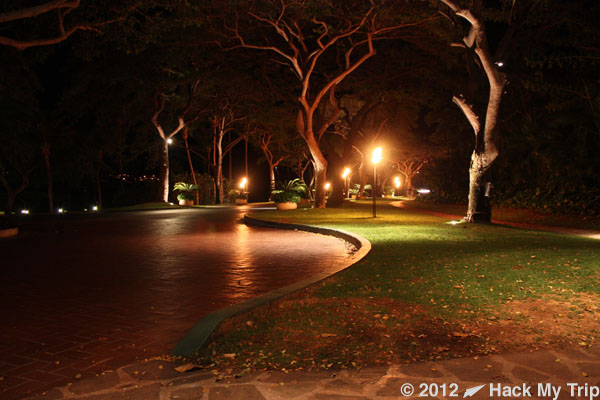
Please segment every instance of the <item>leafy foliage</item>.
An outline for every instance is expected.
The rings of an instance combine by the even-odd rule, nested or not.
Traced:
[[[299,203],[301,199],[301,195],[307,193],[307,185],[301,179],[297,178],[286,182],[280,182],[279,185],[280,189],[272,191],[272,197],[273,201],[277,203],[292,202]]]
[[[178,191],[182,193],[189,193],[198,190],[198,185],[186,183],[184,182],[178,182],[174,184],[174,188],[173,189],[174,191]]]

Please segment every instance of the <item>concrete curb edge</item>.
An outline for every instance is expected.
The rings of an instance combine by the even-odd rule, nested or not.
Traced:
[[[240,303],[220,309],[209,314],[200,320],[177,344],[171,352],[172,356],[190,356],[197,352],[208,340],[213,331],[225,320],[236,315],[243,313],[262,305],[267,304],[280,298],[293,293],[332,276],[362,260],[371,251],[371,243],[366,239],[356,234],[334,229],[314,226],[284,223],[262,220],[245,215],[244,223],[250,226],[278,229],[297,230],[337,237],[350,243],[358,250],[332,273],[321,273],[264,294]]]

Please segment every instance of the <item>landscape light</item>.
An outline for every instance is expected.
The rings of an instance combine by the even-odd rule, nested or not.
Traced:
[[[350,173],[352,171],[348,168],[347,168],[343,171],[342,178],[345,179],[346,179]]]
[[[167,144],[169,144],[169,145],[173,143],[173,142],[172,138],[168,138],[167,140]]]
[[[495,64],[499,67],[503,67],[504,64],[503,61],[497,61]]]
[[[245,191],[246,189],[247,182],[247,178],[245,177],[243,178],[242,178],[241,182],[239,186],[239,187]]]
[[[324,187],[325,187],[325,190],[328,191],[330,187],[331,186],[329,182],[327,182]]]
[[[427,194],[431,192],[429,189],[423,188],[422,189],[418,189],[417,192],[421,194]]]
[[[25,209],[22,209],[21,212],[21,214],[29,214],[29,210]]]
[[[394,179],[396,187],[397,188],[399,188],[401,185],[401,181],[399,177],[395,177],[395,181]]]

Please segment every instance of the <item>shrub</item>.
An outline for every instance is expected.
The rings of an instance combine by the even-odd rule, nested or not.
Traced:
[[[277,203],[281,203],[292,202],[299,203],[301,199],[300,195],[294,192],[288,191],[278,190],[276,190],[272,192],[272,197],[273,201]]]
[[[272,193],[272,200],[277,203],[294,202],[299,203],[302,195],[307,193],[307,186],[301,179],[297,178],[284,183],[280,183],[279,186],[282,189],[274,190]]]
[[[239,190],[237,189],[230,189],[228,193],[228,199],[231,204],[235,203],[237,199],[246,199],[246,195]]]
[[[181,192],[177,197],[178,200],[187,200],[192,201],[195,199],[195,195],[193,193],[189,192]]]

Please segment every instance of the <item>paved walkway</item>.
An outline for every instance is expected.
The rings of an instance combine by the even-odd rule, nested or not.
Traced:
[[[193,400],[197,399],[220,400],[346,400],[421,398],[464,398],[466,389],[480,387],[473,399],[491,399],[490,388],[507,387],[517,387],[510,398],[539,398],[552,399],[559,388],[557,399],[583,398],[590,400],[591,386],[598,386],[600,379],[600,348],[586,350],[542,351],[450,360],[409,365],[397,365],[384,368],[366,368],[359,371],[352,370],[313,372],[272,372],[254,373],[237,378],[221,376],[208,371],[193,371],[182,373],[176,371],[177,364],[163,361],[140,363],[102,374],[93,379],[81,381],[55,389],[36,399],[72,399],[105,400],[119,399],[144,400]],[[579,396],[572,396],[571,391],[580,387]],[[424,396],[419,396],[423,390],[427,390]],[[588,395],[583,394],[587,388]]]
[[[205,315],[216,310],[328,270],[347,258],[350,247],[339,239],[302,232],[272,230],[248,227],[239,221],[247,207],[230,209],[203,209],[171,210],[60,218],[45,217],[23,220],[19,236],[0,240],[0,322],[0,399],[17,399],[28,393],[38,393],[149,357],[170,353],[178,341]]]
[[[178,363],[156,360],[134,363],[125,367],[109,369],[91,378],[76,376],[67,385],[49,390],[42,395],[30,398],[57,399],[67,399],[71,398],[95,400],[112,399],[207,399],[211,400],[228,399],[284,399],[315,400],[424,398],[461,398],[471,394],[474,399],[492,398],[490,389],[513,390],[511,398],[553,398],[558,399],[585,398],[592,400],[598,396],[590,396],[600,383],[600,349],[595,347],[590,349],[566,349],[559,351],[539,351],[531,353],[505,354],[486,357],[457,359],[409,365],[395,365],[384,368],[366,368],[359,371],[349,371],[295,372],[287,374],[282,372],[258,372],[239,377],[224,376],[212,371],[192,370],[188,372],[177,372]],[[425,387],[429,391],[419,396]]]

